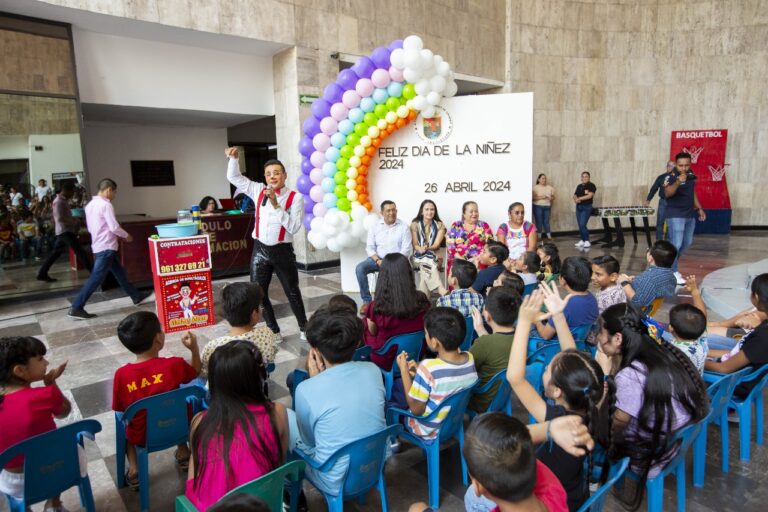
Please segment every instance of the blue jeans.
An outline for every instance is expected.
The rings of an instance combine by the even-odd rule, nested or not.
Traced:
[[[669,240],[677,249],[677,256],[672,266],[672,270],[678,272],[678,263],[680,258],[687,248],[692,244],[696,221],[695,217],[683,218],[676,217],[666,219]]]
[[[550,206],[542,206],[533,204],[533,208],[534,222],[535,222],[537,229],[542,236],[545,234],[547,235],[551,234],[550,222],[551,208]]]
[[[359,287],[361,298],[364,303],[370,303],[372,300],[367,278],[368,274],[374,273],[379,271],[379,267],[373,259],[369,257],[364,260],[357,265],[355,271]]]
[[[666,205],[667,203],[666,199],[660,198],[657,209],[656,232],[656,240],[664,240],[664,226]]]
[[[711,335],[707,334],[707,340],[708,346],[710,350],[726,350],[730,351],[738,342],[738,340],[726,336],[716,335]]]
[[[591,215],[592,209],[592,204],[576,204],[576,213],[577,221],[580,233],[580,237],[582,241],[589,241],[589,233],[587,227],[588,222]]]
[[[72,309],[78,310],[83,308],[90,297],[103,282],[109,272],[111,272],[123,290],[135,301],[140,298],[140,294],[136,288],[128,281],[125,271],[117,259],[117,252],[112,250],[106,250],[94,254],[94,264],[89,278],[72,304]]]

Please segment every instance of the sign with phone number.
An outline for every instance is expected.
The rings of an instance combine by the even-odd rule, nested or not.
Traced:
[[[209,238],[206,234],[192,237],[155,241],[157,267],[160,275],[166,275],[184,272],[207,270],[211,270],[211,259]]]

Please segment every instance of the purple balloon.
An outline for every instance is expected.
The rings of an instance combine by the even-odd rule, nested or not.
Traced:
[[[310,214],[312,214],[314,206],[316,203],[309,198],[310,197],[305,197],[305,213]]]
[[[351,69],[356,73],[358,77],[363,78],[370,78],[373,72],[377,68],[373,62],[369,57],[364,56],[359,58],[355,65],[353,65]]]
[[[297,179],[296,183],[298,191],[304,195],[308,195],[310,190],[313,185],[311,181],[307,175],[301,174]]]
[[[337,77],[336,83],[340,85],[343,90],[347,90],[354,89],[356,83],[359,78],[349,67],[340,71]]]
[[[307,174],[307,175],[311,172],[314,167],[309,158],[308,157],[303,159],[302,160],[301,167],[302,173]]]
[[[321,132],[320,123],[318,119],[313,116],[309,116],[303,123],[303,130],[304,134],[311,138],[315,136],[316,134]]]
[[[392,51],[399,48],[403,48],[403,39],[399,39],[394,41],[388,45],[388,49]]]
[[[370,56],[371,59],[377,68],[381,68],[388,69],[390,65],[390,57],[391,51],[387,48],[383,47],[379,47],[374,50]]]
[[[304,219],[303,224],[306,230],[310,231],[311,227],[311,223],[314,217],[315,216],[311,213],[307,213],[304,215]]]
[[[330,114],[331,103],[321,98],[319,98],[312,103],[311,108],[312,114],[319,120],[329,116]]]
[[[335,83],[330,83],[324,88],[323,98],[331,104],[335,103],[340,102],[344,91],[340,86]]]
[[[315,149],[311,138],[307,137],[303,137],[299,144],[299,151],[303,156],[308,157],[315,151]]]

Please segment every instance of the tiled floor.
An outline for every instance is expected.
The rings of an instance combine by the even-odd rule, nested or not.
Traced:
[[[53,364],[69,359],[69,366],[58,382],[73,402],[73,412],[63,423],[93,417],[102,423],[103,430],[87,448],[90,475],[98,510],[110,511],[139,510],[137,493],[115,488],[115,448],[114,419],[110,407],[113,374],[116,368],[134,358],[120,344],[115,335],[116,324],[126,315],[137,310],[119,290],[95,295],[87,310],[100,315],[91,321],[74,321],[65,316],[71,297],[37,300],[32,302],[0,301],[0,335],[33,335],[43,340],[50,348],[48,358]],[[737,454],[738,440],[736,427],[730,427],[730,474],[720,472],[719,437],[714,429],[710,429],[706,488],[700,489],[688,488],[688,506],[696,511],[762,510],[768,499],[768,486],[762,485],[768,473],[768,449],[752,445],[752,463],[739,463]],[[720,267],[764,258],[768,240],[767,232],[737,232],[729,236],[697,236],[695,244],[682,262],[682,271],[700,276]],[[407,448],[388,463],[386,470],[390,508],[395,511],[407,510],[408,504],[427,498],[425,461],[417,449]],[[270,388],[274,398],[288,403],[288,392],[284,385],[286,375],[302,362],[307,347],[298,340],[298,328],[280,286],[275,279],[270,291],[286,342],[281,345]],[[151,455],[151,511],[172,511],[175,496],[183,492],[185,476],[175,468],[172,450]],[[457,446],[445,447],[441,455],[441,511],[462,511],[464,488],[461,482]],[[341,289],[338,268],[299,275],[308,314],[324,303],[328,297]],[[623,249],[614,249],[610,252],[620,260],[623,270],[634,275],[645,267],[645,246],[630,243]],[[228,327],[224,321],[217,325],[197,330],[200,345],[224,333]],[[165,354],[187,355],[177,333],[167,336]],[[349,502],[347,510],[380,510],[378,496],[372,492],[365,507]],[[574,238],[557,239],[563,257],[580,253],[573,247]],[[311,510],[325,510],[324,502],[317,493],[307,488]],[[63,496],[69,510],[79,510],[78,494],[71,489]],[[664,510],[674,508],[674,482],[669,478]],[[0,283],[19,276],[12,268],[0,271]],[[214,282],[216,299],[227,281],[247,280],[243,277]],[[593,247],[585,254],[591,258],[608,251]],[[607,509],[621,510],[615,502],[610,502]],[[139,309],[154,310],[154,304],[150,302]],[[672,301],[668,301],[660,317],[665,316]],[[8,510],[3,500],[0,510]]]

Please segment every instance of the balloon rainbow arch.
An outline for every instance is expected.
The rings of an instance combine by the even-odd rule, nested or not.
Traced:
[[[362,57],[350,68],[340,71],[335,82],[325,87],[323,96],[311,104],[312,115],[303,123],[304,136],[299,143],[299,150],[303,157],[301,166],[302,174],[297,181],[297,188],[305,197],[304,225],[308,232],[308,241],[318,249],[325,248],[337,252],[366,241],[367,231],[378,217],[373,211],[367,184],[368,166],[384,139],[416,118],[420,112],[425,118],[432,117],[442,98],[456,95],[457,87],[450,66],[442,57],[423,47],[423,42],[418,36],[412,35],[403,40],[396,40],[387,47],[376,48],[369,56]]]

